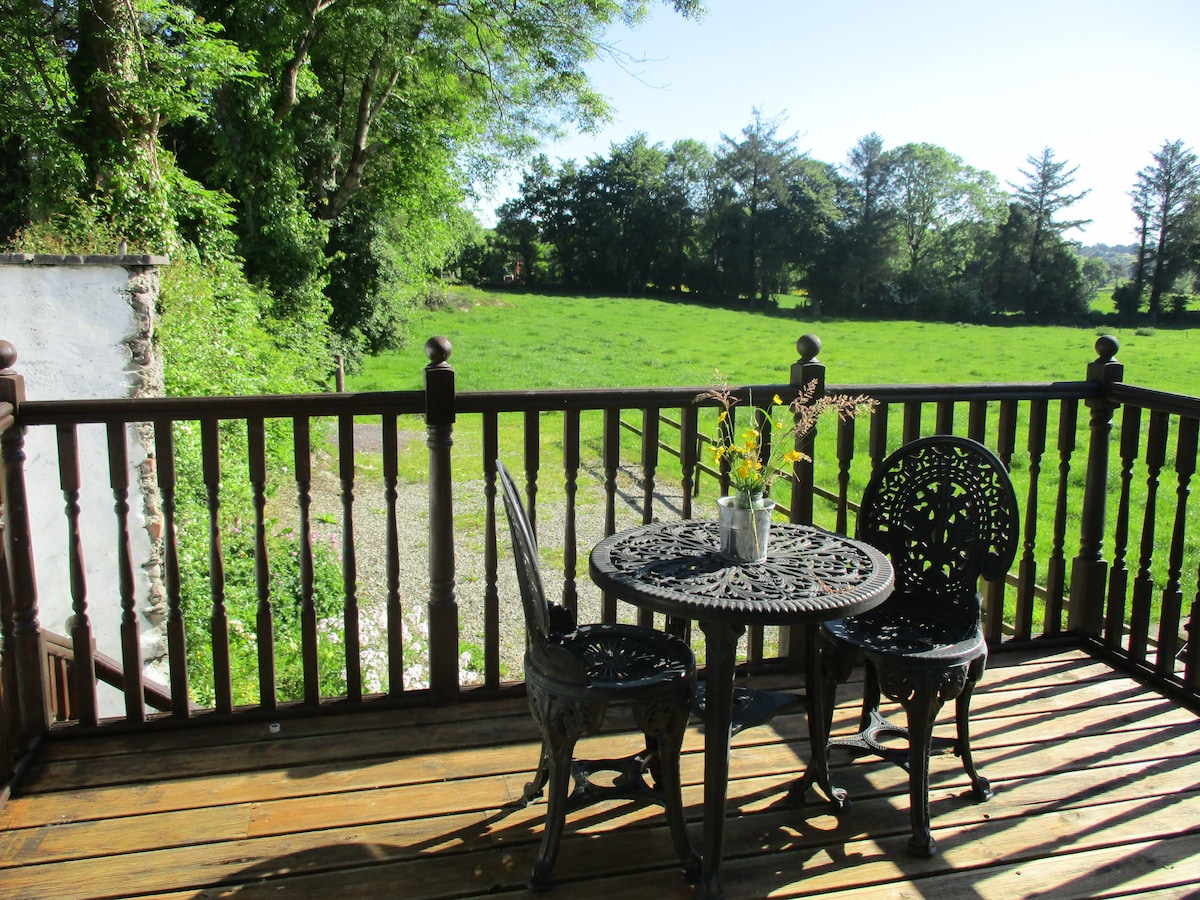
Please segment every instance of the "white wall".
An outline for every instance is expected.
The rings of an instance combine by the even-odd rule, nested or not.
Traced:
[[[0,337],[14,344],[19,355],[14,369],[25,377],[27,400],[122,398],[147,393],[145,366],[133,359],[149,346],[153,307],[148,312],[146,282],[149,275],[156,295],[158,257],[0,257]],[[79,453],[82,485],[80,501],[88,612],[98,649],[120,660],[120,599],[117,562],[117,525],[109,479],[105,426],[89,425],[79,427]],[[72,611],[67,550],[67,523],[59,476],[55,428],[38,425],[26,433],[26,473],[39,599],[39,620],[43,629],[65,635]],[[135,564],[135,586],[144,661],[162,656],[161,611],[147,613],[151,582],[143,565],[153,557],[137,474],[147,455],[132,428],[126,432],[130,463],[129,527]],[[123,705],[113,691],[105,691],[101,698],[101,715],[121,714]]]

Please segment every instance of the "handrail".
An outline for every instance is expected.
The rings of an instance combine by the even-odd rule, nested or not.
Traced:
[[[97,680],[124,693],[126,684],[123,667],[120,661],[97,650],[93,639],[92,649],[95,673]],[[69,637],[49,631],[43,630],[41,636],[47,658],[60,661],[68,667],[73,667],[75,662],[75,649]],[[143,676],[143,697],[149,708],[162,712],[172,712],[173,703],[169,688],[161,683]],[[61,714],[65,711],[54,707],[51,711],[57,721],[63,721],[71,716]],[[200,708],[193,703],[192,708]]]

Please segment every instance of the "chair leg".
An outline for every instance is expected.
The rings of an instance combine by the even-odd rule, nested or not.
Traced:
[[[565,818],[571,787],[573,750],[578,737],[566,726],[565,717],[557,717],[543,723],[543,745],[546,749],[546,766],[548,770],[547,808],[543,836],[536,861],[528,881],[528,888],[533,891],[546,891],[553,887],[552,873],[565,825]]]
[[[988,780],[978,773],[974,763],[970,743],[969,720],[969,707],[975,686],[982,676],[985,664],[985,656],[971,662],[963,690],[956,699],[956,725],[957,735],[956,750],[972,783],[973,794],[978,801],[985,801],[991,799],[994,793]]]
[[[939,676],[915,678],[912,695],[904,702],[909,734],[909,779],[910,813],[912,832],[908,844],[910,851],[919,856],[930,857],[936,852],[936,844],[931,833],[929,802],[929,761],[932,743],[933,726],[942,703],[939,693]]]
[[[818,634],[808,645],[809,658],[806,671],[808,732],[810,740],[811,758],[803,776],[792,783],[788,792],[788,803],[794,806],[803,805],[809,788],[815,785],[825,794],[827,800],[840,812],[849,809],[850,801],[845,789],[832,786],[828,752],[838,685],[848,679],[855,658]]]
[[[682,697],[659,703],[637,704],[634,709],[635,718],[646,739],[647,748],[650,752],[648,763],[656,788],[660,791],[675,850],[682,864],[685,878],[690,882],[698,880],[701,869],[701,858],[692,848],[688,834],[683,810],[680,765],[680,756],[691,704],[690,698]]]
[[[540,796],[549,777],[550,765],[550,751],[547,741],[543,738],[538,766],[532,781],[525,785],[522,797],[524,804],[528,805]]]

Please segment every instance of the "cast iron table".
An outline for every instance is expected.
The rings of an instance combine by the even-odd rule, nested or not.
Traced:
[[[812,707],[815,659],[812,651],[812,627],[823,620],[861,613],[881,603],[893,590],[893,571],[888,559],[874,547],[816,527],[772,522],[768,556],[763,562],[732,562],[721,555],[716,521],[687,520],[652,524],[613,534],[594,546],[590,558],[590,575],[600,588],[632,604],[681,618],[697,620],[706,638],[704,721],[705,745],[702,875],[696,892],[707,899],[723,897],[719,880],[727,791],[737,642],[748,625],[804,625],[809,646],[806,656],[806,688],[809,709],[808,724],[813,754],[813,779],[831,797],[825,753],[825,724]]]

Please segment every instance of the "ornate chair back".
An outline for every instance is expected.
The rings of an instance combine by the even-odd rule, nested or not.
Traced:
[[[979,620],[978,580],[1002,578],[1012,565],[1019,542],[1019,520],[1016,496],[1003,463],[986,447],[970,439],[953,436],[934,436],[913,441],[890,455],[873,475],[863,495],[858,520],[858,537],[882,550],[891,559],[895,573],[895,593],[885,604],[891,608],[907,603],[942,606],[953,621],[970,622]]]

